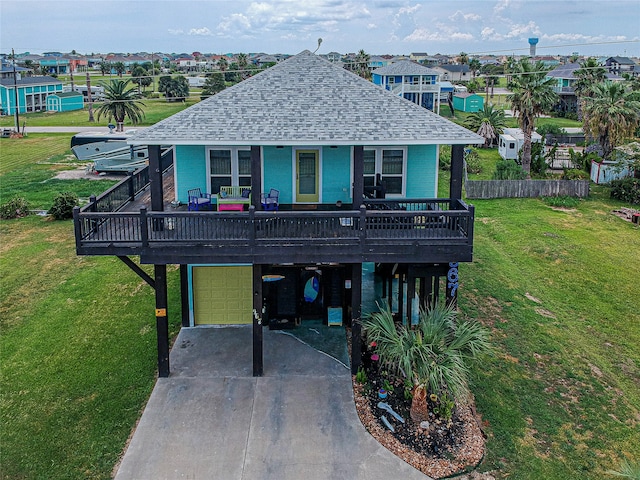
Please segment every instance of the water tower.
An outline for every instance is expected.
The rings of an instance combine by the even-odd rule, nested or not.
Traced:
[[[535,57],[536,55],[536,46],[539,40],[539,39],[535,37],[527,39],[530,46],[530,55],[531,57]]]

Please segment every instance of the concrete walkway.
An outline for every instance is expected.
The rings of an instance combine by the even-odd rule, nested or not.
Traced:
[[[389,452],[367,433],[356,415],[350,372],[334,359],[281,332],[264,330],[264,377],[252,378],[251,326],[220,328],[182,328],[171,353],[171,377],[159,379],[117,473],[116,480],[143,479],[222,479],[269,480],[384,479],[423,480],[427,477]]]

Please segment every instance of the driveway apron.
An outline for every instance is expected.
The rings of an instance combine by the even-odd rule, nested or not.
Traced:
[[[264,377],[252,378],[252,326],[219,328],[182,328],[171,352],[171,376],[158,380],[117,472],[115,480],[144,479],[201,479],[284,480],[365,479],[370,480],[395,478],[423,480],[427,477],[388,451],[368,434],[357,417],[349,370],[341,363],[293,337],[278,331],[264,330]]]

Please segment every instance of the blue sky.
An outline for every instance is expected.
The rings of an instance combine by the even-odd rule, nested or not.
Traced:
[[[371,54],[405,54],[416,52],[457,54],[462,51],[470,53],[522,54],[528,53],[527,37],[539,37],[538,54],[563,54],[640,56],[640,0],[443,0],[439,1],[353,0],[171,0],[96,0],[72,1],[0,0],[0,53],[10,53],[12,47],[18,52],[70,51],[74,49],[80,53],[136,52],[141,51],[224,53],[237,52],[297,53],[305,49],[316,50],[318,37],[324,39],[318,53],[366,51]]]

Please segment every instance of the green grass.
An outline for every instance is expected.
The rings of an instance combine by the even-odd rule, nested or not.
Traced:
[[[0,139],[0,155],[2,159],[0,163],[0,204],[17,196],[25,198],[29,203],[31,209],[49,209],[53,198],[59,193],[66,191],[74,192],[82,199],[87,199],[91,195],[98,195],[116,182],[112,180],[89,180],[85,179],[71,180],[61,180],[54,178],[59,171],[70,170],[82,167],[87,163],[78,162],[71,152],[69,147],[72,134],[33,134],[21,139]]]
[[[34,126],[48,127],[51,126],[80,126],[84,127],[99,126],[105,126],[109,123],[106,117],[97,118],[97,103],[94,107],[94,114],[95,122],[92,123],[88,121],[88,110],[86,106],[83,110],[67,112],[43,112],[24,114],[20,114],[20,129],[25,123],[27,135],[29,133],[29,127]],[[167,102],[163,98],[157,99],[143,99],[145,117],[139,126],[149,126],[194,104],[199,100],[199,96],[192,97],[185,102]],[[0,127],[13,127],[15,123],[14,118],[9,116],[0,117]],[[134,128],[136,127],[127,120],[125,123],[125,128]]]
[[[609,200],[607,188],[597,187],[591,197],[566,210],[536,199],[474,201],[476,208],[474,263],[461,265],[460,310],[486,324],[491,330],[497,353],[473,371],[473,391],[488,439],[486,456],[481,468],[503,479],[600,479],[623,458],[640,458],[640,310],[638,299],[640,228],[610,214],[622,204]],[[76,257],[72,222],[33,217],[0,222],[0,355],[0,443],[1,478],[108,479],[153,387],[157,369],[153,290],[114,257]],[[2,139],[1,191],[19,192],[35,203],[49,204],[56,189],[101,192],[108,184],[52,181],[57,170],[64,167],[68,136],[30,135],[41,142],[28,143],[12,139]],[[169,274],[171,336],[179,330],[178,270],[174,266]],[[490,151],[478,150],[484,161],[491,162]],[[442,174],[441,185],[447,185],[448,175]],[[13,162],[4,168],[5,157]]]
[[[640,276],[640,231],[637,227],[612,215],[611,210],[619,205],[606,198],[606,189],[599,189],[594,196],[570,210],[557,210],[538,199],[474,201],[476,208],[474,263],[461,266],[460,306],[466,314],[483,322],[492,329],[497,351],[495,356],[476,369],[473,391],[488,434],[488,451],[482,469],[499,471],[499,478],[522,479],[603,478],[605,471],[616,466],[621,458],[640,458],[640,311],[637,293],[637,280]]]
[[[0,373],[0,479],[108,479],[154,385],[157,363],[153,290],[116,258],[76,256],[72,222],[31,216],[16,220],[0,221],[0,351],[2,362]],[[26,197],[33,206],[48,207],[57,191],[74,191],[82,195],[101,192],[111,185],[112,181],[53,180],[56,171],[70,167],[66,158],[70,139],[68,135],[32,135],[24,139],[2,139],[2,173],[0,177],[2,200],[15,194]],[[178,272],[170,267],[169,277],[171,336],[175,335],[179,327]]]

